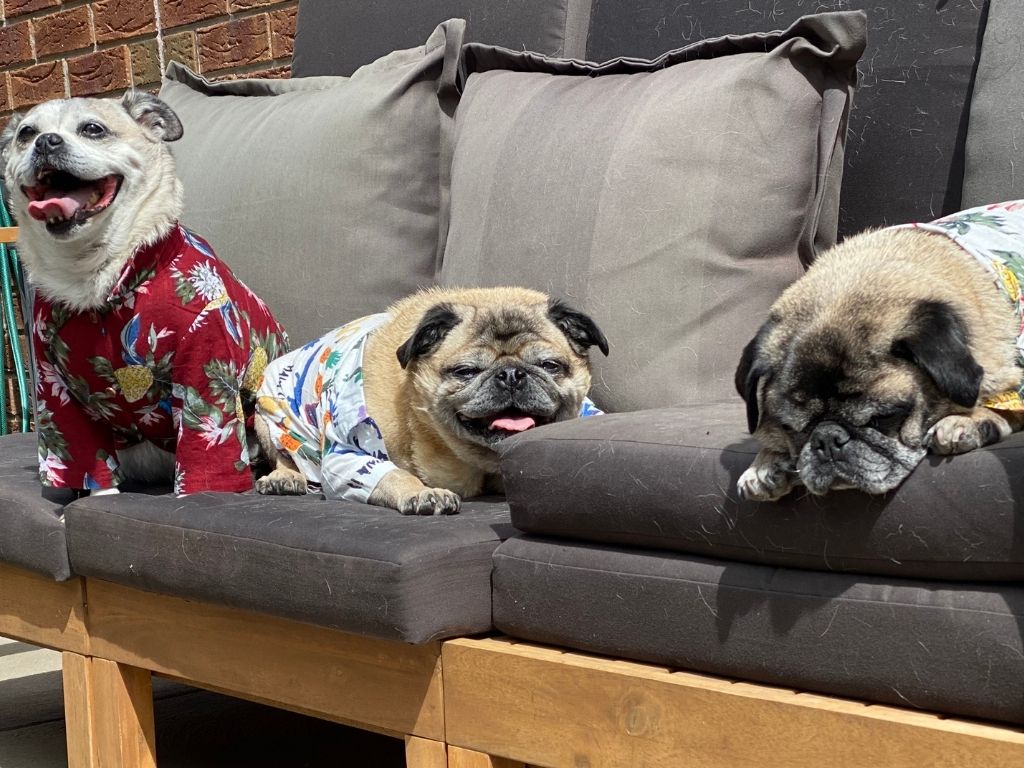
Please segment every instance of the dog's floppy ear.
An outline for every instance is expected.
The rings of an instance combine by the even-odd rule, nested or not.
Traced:
[[[970,408],[976,404],[984,371],[974,358],[969,348],[969,334],[962,319],[948,303],[937,301],[922,301],[915,307],[908,332],[893,342],[891,350],[894,356],[910,361],[926,372],[940,392],[958,405]]]
[[[460,323],[461,319],[450,304],[442,303],[431,308],[425,313],[413,335],[398,348],[396,355],[403,370],[415,359],[430,354],[443,340],[449,332]]]
[[[168,142],[176,141],[183,136],[183,127],[175,112],[162,100],[143,91],[129,90],[123,97],[121,103],[132,118],[151,133],[157,139]]]
[[[550,299],[548,309],[548,317],[562,332],[566,336],[577,352],[584,355],[591,346],[596,346],[606,357],[609,353],[609,346],[606,337],[593,320],[587,315],[573,309],[558,299]]]
[[[764,353],[763,346],[769,334],[775,326],[775,320],[769,320],[764,323],[753,338],[745,347],[735,374],[734,383],[738,393],[745,400],[748,429],[751,434],[755,432],[760,420],[760,405],[758,401],[759,381],[772,370],[770,363]]]
[[[3,170],[2,166],[6,161],[7,151],[16,136],[23,118],[20,113],[15,113],[10,116],[8,123],[0,134],[0,171]]]

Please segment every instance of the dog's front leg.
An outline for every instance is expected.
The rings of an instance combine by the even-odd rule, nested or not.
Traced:
[[[444,515],[458,513],[460,506],[460,497],[448,489],[427,487],[419,478],[405,470],[397,468],[388,473],[379,481],[368,499],[368,503],[395,509],[404,515]]]

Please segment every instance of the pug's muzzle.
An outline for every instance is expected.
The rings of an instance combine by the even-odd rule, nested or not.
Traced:
[[[471,399],[458,410],[457,415],[460,425],[476,439],[487,444],[493,444],[507,437],[554,421],[558,412],[558,403],[546,392],[525,367],[518,365],[505,365],[496,369]]]
[[[831,490],[858,488],[868,493],[879,494],[893,489],[908,476],[928,451],[925,447],[913,448],[876,430],[849,428],[835,421],[823,421],[816,426],[801,449],[797,462],[797,471],[801,482],[812,494],[822,495]]]
[[[115,201],[124,178],[119,175],[109,175],[94,179],[79,177],[72,172],[73,164],[70,160],[62,137],[55,133],[44,133],[36,137],[34,148],[34,184],[22,185],[21,190],[29,200],[27,211],[33,219],[45,222],[48,233],[55,235],[66,235],[86,220],[103,212]]]

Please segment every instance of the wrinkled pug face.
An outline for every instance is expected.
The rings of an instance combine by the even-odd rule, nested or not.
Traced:
[[[74,99],[49,101],[35,107],[25,115],[14,115],[0,138],[8,195],[22,227],[36,223],[55,239],[68,242],[120,218],[120,225],[127,230],[149,196],[173,174],[173,162],[162,142],[176,140],[183,134],[180,122],[167,105],[149,94],[132,92],[121,99]]]
[[[856,488],[875,495],[891,490],[906,478],[928,451],[929,427],[945,415],[970,409],[977,400],[983,372],[966,346],[967,331],[954,311],[944,302],[911,302],[899,313],[862,304],[841,323],[814,317],[771,317],[744,351],[736,376],[736,387],[747,403],[748,427],[761,444],[761,451],[738,485],[745,497],[763,500],[779,498],[796,485],[804,485],[811,494],[821,495],[832,489]]]
[[[397,350],[399,362],[411,375],[414,389],[436,424],[458,440],[489,448],[504,438],[538,426],[577,417],[591,383],[587,349],[595,345],[607,356],[609,342],[591,318],[555,300],[529,304],[500,304],[482,307],[442,303],[426,311],[414,334]]]

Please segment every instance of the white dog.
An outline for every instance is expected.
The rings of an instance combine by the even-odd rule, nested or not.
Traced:
[[[179,117],[163,102],[149,94],[130,92],[123,100],[77,99],[50,101],[12,118],[0,140],[9,197],[21,228],[19,246],[30,284],[37,293],[32,332],[37,371],[36,427],[40,438],[40,478],[45,485],[109,492],[124,478],[148,480],[174,477],[178,493],[212,490],[242,491],[252,487],[244,413],[264,367],[286,344],[283,332],[264,304],[217,259],[207,244],[177,223],[182,211],[182,190],[167,143],[183,136]]]

